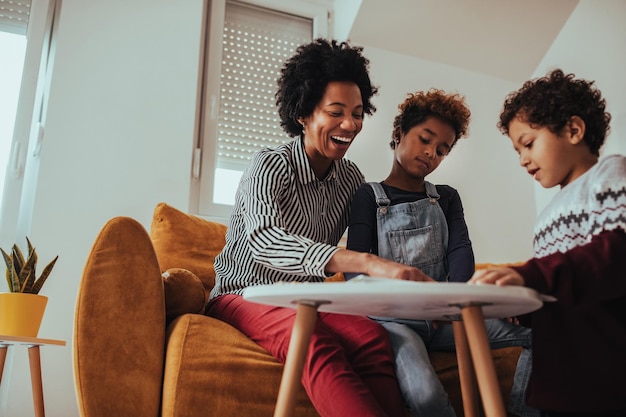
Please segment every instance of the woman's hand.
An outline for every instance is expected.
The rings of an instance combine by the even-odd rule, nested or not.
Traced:
[[[492,268],[476,271],[467,283],[472,284],[494,284],[500,286],[515,285],[520,286],[524,286],[524,280],[522,276],[513,269],[505,267],[499,267],[495,268]]]
[[[423,273],[420,269],[384,259],[385,258],[376,257],[366,266],[367,270],[365,273],[370,276],[379,277],[384,277],[403,280],[416,281],[430,281],[434,282],[435,280]]]
[[[350,272],[369,275],[367,276],[380,277],[404,280],[417,281],[424,281],[435,282],[432,278],[423,273],[420,269],[391,261],[369,253],[352,251],[343,249],[336,252],[326,266],[326,272],[330,273],[345,272]]]

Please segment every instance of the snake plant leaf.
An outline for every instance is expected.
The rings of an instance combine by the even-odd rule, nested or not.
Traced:
[[[23,254],[19,247],[18,247],[15,243],[12,248],[12,257],[13,261],[14,269],[17,274],[19,274],[19,270],[20,272],[25,262],[25,259]]]
[[[28,237],[26,235],[26,238],[28,250],[29,255],[34,252],[34,247]]]
[[[7,267],[6,272],[6,277],[8,286],[10,292],[14,292],[18,287],[19,289],[19,283],[15,269],[13,260],[12,256],[8,255],[4,250],[0,248],[5,262]]]
[[[36,281],[32,287],[30,291],[30,293],[34,294],[38,294],[41,288],[48,277],[58,258],[58,254],[43,270],[41,275]]]
[[[38,256],[34,247],[27,236],[26,238],[28,246],[28,258],[24,259],[24,255],[16,244],[13,245],[10,255],[0,248],[5,262],[7,266],[6,277],[10,292],[17,292],[37,294],[48,277],[52,269],[58,258],[58,256],[53,259],[44,269],[40,277],[37,279],[36,269],[38,260]]]
[[[21,281],[21,286],[19,290],[19,292],[24,293],[31,293],[30,289],[33,285],[35,280],[35,275],[33,270],[31,268],[30,272],[27,277],[23,278],[25,279]]]
[[[27,290],[34,284],[36,272],[35,270],[37,261],[37,255],[35,251],[31,251],[28,258],[25,263],[18,276],[20,286],[19,287],[19,292],[31,292]]]

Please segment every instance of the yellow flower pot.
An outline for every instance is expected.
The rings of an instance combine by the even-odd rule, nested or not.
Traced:
[[[48,297],[36,294],[24,293],[0,293],[0,335],[14,336],[37,337],[48,299]]]

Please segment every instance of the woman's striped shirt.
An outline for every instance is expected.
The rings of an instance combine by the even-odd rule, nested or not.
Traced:
[[[216,283],[210,298],[229,293],[241,294],[244,288],[251,285],[268,284],[283,281],[323,281],[326,276],[325,267],[338,248],[336,246],[347,227],[351,200],[355,191],[364,181],[363,175],[355,164],[345,159],[334,161],[329,174],[322,180],[317,179],[306,156],[302,138],[276,148],[262,150],[256,154],[241,178],[226,236],[226,244],[222,252],[215,258]]]

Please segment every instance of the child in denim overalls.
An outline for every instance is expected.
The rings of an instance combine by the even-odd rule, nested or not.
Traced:
[[[462,96],[433,89],[408,95],[394,121],[394,128],[390,145],[394,152],[394,160],[390,175],[381,183],[370,183],[362,185],[353,198],[347,249],[373,253],[387,259],[417,267],[436,281],[467,281],[474,273],[474,256],[465,221],[460,196],[454,188],[444,185],[437,186],[425,181],[425,177],[435,170],[460,137],[466,134],[470,113]],[[453,333],[450,323],[375,317],[389,332],[396,361],[396,371],[404,398],[412,416],[455,416],[447,395],[429,360],[428,351],[455,351]],[[486,320],[488,337],[492,348],[512,346],[531,347],[531,334],[529,329],[511,324],[504,320]],[[538,413],[525,405],[524,396],[530,368],[530,349],[524,349],[518,363],[509,410],[513,415],[534,416]],[[347,279],[354,278],[353,274],[346,274]]]

